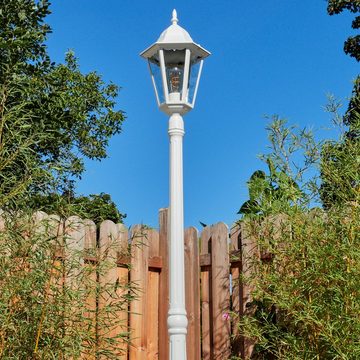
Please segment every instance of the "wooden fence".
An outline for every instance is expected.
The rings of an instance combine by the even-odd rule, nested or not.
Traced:
[[[130,228],[105,220],[98,229],[92,221],[71,217],[65,223],[72,224],[67,231],[68,246],[81,251],[85,249],[84,266],[96,266],[97,261],[106,259],[115,265],[100,275],[93,271],[93,282],[111,286],[123,296],[127,290],[126,283],[134,284],[138,289],[136,298],[128,303],[126,311],[120,311],[114,315],[118,322],[104,335],[113,337],[120,333],[130,333],[130,343],[122,342],[117,345],[122,355],[117,358],[124,360],[168,360],[167,314],[169,302],[168,226],[168,209],[161,209],[159,215],[159,231],[139,225]],[[241,273],[247,274],[249,268],[245,260],[251,255],[257,255],[257,248],[250,236],[246,235],[246,229],[236,226],[230,229],[223,222],[203,228],[200,235],[194,226],[185,230],[185,262],[186,306],[188,318],[187,353],[187,360],[224,360],[235,354],[244,359],[249,358],[253,346],[250,340],[245,339],[238,335],[236,323],[230,315],[234,313],[242,316],[247,310],[246,304],[250,301],[250,287],[241,282]],[[91,311],[104,309],[111,300],[111,294],[105,292],[98,296],[87,299],[86,306]],[[84,358],[95,359],[90,354]],[[44,218],[46,214],[41,214],[37,217]],[[96,252],[101,257],[95,257]],[[67,256],[61,253],[59,257]]]

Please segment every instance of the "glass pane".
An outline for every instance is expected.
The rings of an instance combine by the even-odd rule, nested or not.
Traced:
[[[160,67],[159,63],[155,61],[150,61],[154,59],[150,59],[149,62],[151,74],[153,78],[154,82],[155,90],[157,94],[159,102],[162,103],[164,102],[164,93]]]
[[[201,61],[197,61],[199,62],[192,62],[190,67],[189,82],[188,101],[191,105],[193,103],[196,86],[197,80],[199,73]]]
[[[185,50],[164,50],[164,55],[166,70],[167,81],[168,85],[169,93],[181,93],[182,91],[184,70]]]

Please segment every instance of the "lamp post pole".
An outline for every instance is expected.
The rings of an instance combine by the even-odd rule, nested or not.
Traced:
[[[184,250],[183,184],[183,165],[182,144],[184,133],[184,124],[182,116],[194,107],[203,61],[211,53],[194,42],[188,32],[178,24],[176,9],[172,14],[171,25],[163,31],[157,41],[139,55],[148,60],[149,68],[159,108],[170,116],[168,132],[170,143],[170,204],[169,229],[170,257],[169,261],[170,275],[170,304],[167,321],[170,340],[169,350],[170,354],[170,360],[186,360],[186,338],[188,322],[185,307]]]
[[[168,313],[168,329],[170,340],[170,360],[186,360],[186,338],[188,321],[186,316],[185,301],[184,257],[184,232],[183,209],[183,165],[182,144],[184,133],[184,123],[182,117],[179,113],[175,113],[170,116],[168,132],[170,143],[170,212],[169,223],[170,245],[170,307]]]

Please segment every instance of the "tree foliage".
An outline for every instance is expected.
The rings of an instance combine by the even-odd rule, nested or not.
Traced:
[[[266,163],[268,170],[268,174],[264,171],[258,170],[253,173],[248,182],[249,198],[241,207],[238,213],[250,217],[263,218],[272,214],[277,214],[282,212],[285,204],[290,207],[297,207],[306,195],[297,183],[302,181],[302,177],[308,166],[317,159],[318,155],[316,144],[314,142],[310,131],[303,129],[298,129],[294,126],[290,127],[286,127],[287,121],[275,115],[267,129],[269,134],[270,146],[277,151],[267,154],[261,155],[261,159]],[[297,153],[302,153],[305,159],[301,167],[296,167],[288,162],[288,157]],[[294,180],[291,174],[297,173]],[[297,130],[297,136],[294,135]]]
[[[341,120],[344,125],[348,127],[344,137],[335,142],[330,140],[323,148],[322,161],[322,187],[321,196],[323,205],[327,208],[338,202],[345,201],[350,201],[354,199],[354,192],[358,191],[360,182],[360,161],[356,156],[359,150],[360,144],[360,76],[355,79],[352,93],[347,110]],[[328,13],[331,15],[340,13],[345,10],[351,11],[353,13],[360,13],[360,0],[328,0]],[[344,51],[358,61],[360,61],[360,34],[347,39],[344,46]],[[338,112],[339,106],[332,100],[328,106],[329,111],[334,114],[334,119],[339,119]],[[352,25],[353,29],[360,29],[360,16],[357,16]],[[343,159],[350,160],[349,154],[355,155],[355,159],[349,163],[345,163]],[[328,174],[329,171],[334,172],[339,175],[335,178]],[[354,170],[352,173],[346,170],[351,165]],[[340,193],[337,187],[341,187],[344,191]]]
[[[339,14],[345,10],[347,10],[355,14],[360,12],[360,0],[328,0],[328,6],[327,10],[329,15]],[[344,48],[345,53],[353,57],[358,61],[360,61],[360,34],[355,36],[351,36],[345,41]],[[356,16],[352,23],[352,28],[355,30],[360,29],[360,16]]]
[[[245,215],[242,220],[242,228],[246,228],[246,236],[256,241],[260,254],[272,256],[256,256],[250,255],[244,259],[247,270],[241,281],[252,288],[252,300],[247,304],[248,312],[239,321],[239,330],[243,335],[252,339],[256,343],[252,359],[360,359],[360,344],[358,335],[360,331],[360,265],[360,193],[347,183],[353,179],[356,171],[354,164],[360,156],[360,147],[336,154],[336,159],[344,164],[335,168],[342,169],[342,173],[336,172],[330,162],[322,162],[322,168],[330,182],[337,185],[333,187],[334,197],[345,199],[335,203],[326,211],[312,206],[320,196],[321,189],[316,178],[320,155],[324,144],[315,142],[311,135],[303,137],[297,129],[275,121],[269,128],[269,133],[271,152],[264,159],[272,158],[272,166],[279,173],[283,172],[295,182],[299,184],[300,190],[296,203],[290,202],[287,196],[277,198],[262,196],[256,216]],[[265,173],[255,172],[256,176],[249,183],[249,191],[256,182],[266,180]],[[281,134],[288,134],[289,146],[283,146],[283,137],[275,135],[280,131]],[[303,149],[304,160],[294,149]],[[303,170],[307,168],[308,176]],[[264,182],[267,190],[268,182]],[[352,193],[348,194],[350,188]]]
[[[116,223],[122,223],[126,215],[121,213],[117,208],[116,204],[111,199],[111,195],[103,193],[97,194],[91,194],[88,196],[75,196],[72,192],[68,192],[61,195],[54,193],[47,195],[38,194],[31,197],[28,202],[27,207],[36,210],[40,210],[50,214],[57,214],[64,218],[67,218],[74,215],[84,218],[90,219],[98,225],[105,220],[110,220]]]
[[[121,223],[124,215],[119,212],[108,194],[75,197],[72,191],[74,180],[84,172],[84,158],[100,160],[106,157],[106,148],[110,137],[120,132],[125,113],[116,109],[115,100],[120,89],[112,83],[106,84],[96,72],[82,73],[73,51],[67,53],[63,64],[55,64],[47,54],[46,41],[51,30],[44,20],[50,12],[50,2],[46,0],[0,0],[0,252],[0,359],[77,359],[87,357],[116,359],[122,356],[119,342],[129,341],[128,329],[112,338],[107,335],[116,327],[123,326],[123,321],[117,315],[121,312],[127,312],[133,293],[128,282],[117,284],[100,284],[98,279],[116,267],[116,263],[96,249],[76,249],[66,235],[79,226],[76,220],[63,221],[71,215],[90,218],[99,223],[105,218]],[[34,211],[40,208],[50,213],[58,213],[60,217],[52,216],[41,221],[34,221]],[[111,299],[102,310],[98,305],[99,295],[106,293]],[[84,255],[95,259],[96,266],[84,264]],[[97,302],[96,308],[86,308],[89,298]],[[103,250],[105,254],[111,253],[111,245]],[[124,256],[129,256],[126,248]]]
[[[56,188],[66,188],[67,180],[72,177],[80,177],[84,169],[84,158],[100,160],[106,156],[106,147],[111,136],[120,132],[124,116],[123,112],[115,109],[115,100],[119,89],[114,83],[106,84],[97,72],[82,73],[73,52],[67,52],[64,64],[55,64],[49,57],[45,42],[52,29],[45,23],[45,18],[50,12],[48,0],[2,0],[0,11],[0,208],[9,204],[25,191],[35,193],[44,192]]]
[[[360,344],[359,340],[360,324],[359,316],[360,308],[360,267],[360,205],[360,78],[355,79],[353,91],[348,107],[344,115],[339,114],[340,103],[331,98],[326,108],[333,116],[334,123],[339,126],[339,139],[316,143],[309,132],[304,138],[291,127],[275,122],[268,128],[271,151],[264,159],[272,158],[271,168],[268,162],[269,174],[255,172],[249,183],[250,201],[256,200],[256,208],[247,213],[242,210],[244,224],[247,228],[247,235],[256,241],[260,254],[272,256],[248,257],[247,262],[247,275],[241,280],[252,288],[252,301],[247,304],[249,313],[239,320],[239,330],[245,336],[254,340],[256,344],[252,359],[360,359]],[[300,186],[296,203],[285,196],[263,196],[272,193],[272,189],[281,189],[281,183],[273,181],[274,167],[277,173],[283,172]],[[353,13],[360,13],[360,2],[356,0],[328,0],[328,13],[332,15],[347,10]],[[344,47],[345,52],[360,62],[360,35],[348,37]],[[305,176],[304,168],[314,175],[320,170],[321,185],[316,177]],[[356,16],[352,25],[354,29],[360,29],[360,17]],[[311,208],[321,199],[324,209]],[[253,186],[261,190],[252,200]],[[298,149],[304,149],[302,156],[298,157]],[[300,159],[305,166],[296,166]],[[278,134],[286,134],[287,141]]]
[[[325,209],[329,209],[340,204],[346,204],[357,199],[360,191],[360,139],[358,135],[358,129],[355,135],[352,125],[349,130],[343,128],[343,133],[337,141],[326,141],[322,147],[321,160],[321,178],[322,182],[320,192],[322,202]],[[338,122],[343,127],[344,125],[344,117],[338,114],[338,109],[340,104],[331,99],[327,107],[333,116],[334,122]],[[353,136],[348,135],[353,133]]]

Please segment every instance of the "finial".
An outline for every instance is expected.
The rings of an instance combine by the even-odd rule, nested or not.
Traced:
[[[172,13],[172,18],[171,20],[173,25],[176,25],[178,23],[177,12],[175,8]]]

